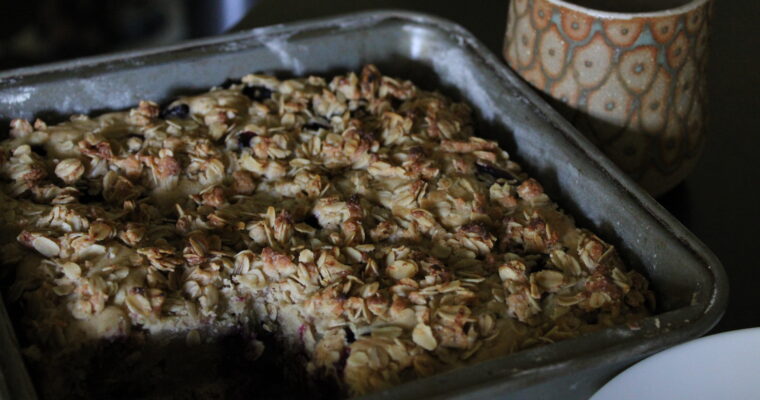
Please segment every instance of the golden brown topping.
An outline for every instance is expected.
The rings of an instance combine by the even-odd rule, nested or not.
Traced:
[[[201,194],[202,200],[202,204],[212,207],[216,208],[220,207],[225,204],[226,200],[224,194],[224,188],[217,186],[215,186],[210,189],[208,189]]]
[[[529,178],[520,184],[517,189],[517,192],[521,198],[529,201],[534,199],[544,193],[543,188],[537,181],[532,178]]]
[[[108,141],[99,141],[95,143],[92,143],[86,140],[83,140],[78,143],[80,152],[88,156],[93,157],[97,157],[102,159],[109,160],[113,157],[113,153],[111,145]]]
[[[264,75],[247,75],[240,84],[177,100],[161,112],[156,104],[145,100],[131,110],[94,117],[76,116],[57,126],[13,120],[10,139],[0,142],[0,174],[3,178],[5,230],[18,238],[2,248],[18,266],[15,296],[35,310],[24,322],[30,342],[53,355],[89,341],[127,336],[149,341],[176,335],[192,345],[209,342],[242,326],[265,329],[307,357],[307,371],[319,371],[340,380],[351,394],[359,394],[484,359],[644,316],[654,300],[644,277],[627,269],[612,246],[576,226],[495,142],[473,136],[474,127],[469,106],[384,75],[370,64],[358,74],[350,73],[326,81],[318,77],[282,80]]]
[[[140,126],[147,125],[154,119],[159,116],[160,108],[156,103],[149,101],[140,101],[138,107],[135,109],[131,110],[130,117],[130,121],[135,124]]]
[[[13,119],[10,124],[11,129],[10,133],[12,137],[23,137],[33,132],[33,129],[31,125],[27,120],[23,119]]]
[[[233,173],[233,189],[235,193],[245,195],[252,194],[256,188],[256,184],[252,175],[250,172],[240,170]]]
[[[76,158],[68,158],[58,163],[55,167],[55,174],[65,182],[69,185],[76,182],[84,173],[84,166],[80,160]]]
[[[166,178],[172,176],[178,175],[181,170],[181,166],[177,160],[168,153],[166,155],[162,154],[159,158],[156,168],[157,173],[158,177],[162,178]]]
[[[430,327],[424,324],[417,324],[414,329],[412,335],[414,342],[421,346],[423,348],[429,351],[435,350],[438,345],[437,341],[433,335],[432,331]]]
[[[418,268],[417,264],[413,261],[407,260],[397,260],[388,266],[387,271],[388,276],[396,280],[401,280],[407,278],[411,278],[415,276],[418,272]]]

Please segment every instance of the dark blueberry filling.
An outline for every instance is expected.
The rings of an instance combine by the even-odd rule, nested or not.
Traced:
[[[335,364],[336,371],[338,372],[339,376],[343,376],[345,369],[346,364],[351,352],[351,348],[347,346],[343,348],[340,354],[340,358],[339,359]]]
[[[536,260],[536,264],[530,269],[530,273],[534,273],[548,269],[551,269],[551,265],[548,264],[549,259],[549,255],[541,254],[539,258]]]
[[[347,327],[343,327],[344,330],[347,343],[352,343],[356,340],[354,332],[349,328]]]
[[[480,173],[489,175],[496,179],[500,178],[510,180],[519,180],[517,176],[516,176],[510,172],[497,167],[491,164],[479,160],[475,162],[476,168]]]
[[[242,93],[251,99],[251,100],[260,102],[271,98],[272,94],[271,90],[265,87],[261,86],[247,86],[243,88]]]
[[[397,110],[401,107],[404,102],[404,100],[395,97],[391,97],[390,100],[391,107],[395,110]]]
[[[236,85],[241,83],[243,82],[239,79],[237,79],[227,78],[221,85],[221,87],[225,89],[229,89],[232,85]]]
[[[178,105],[165,109],[161,112],[160,116],[165,119],[173,117],[178,118],[188,118],[190,110],[188,105],[184,104],[178,104]]]
[[[246,147],[250,147],[251,140],[258,135],[254,132],[250,131],[243,131],[238,134],[238,142],[240,149],[242,149]]]
[[[95,193],[96,194],[91,194],[87,192],[85,192],[80,195],[78,199],[81,204],[104,203],[105,203],[105,200],[101,192]]]
[[[317,122],[310,122],[308,123],[303,125],[302,128],[304,130],[318,131],[320,129],[330,129],[330,126]]]
[[[43,157],[45,157],[47,156],[47,152],[45,148],[41,145],[31,145],[30,147],[32,152],[33,152]]]
[[[322,228],[320,224],[318,219],[312,214],[308,214],[303,221],[306,224],[316,229],[320,229]]]
[[[360,205],[361,198],[360,195],[355,193],[350,196],[349,197],[347,200],[348,203]]]

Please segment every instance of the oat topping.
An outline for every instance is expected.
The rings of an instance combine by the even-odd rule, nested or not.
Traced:
[[[199,95],[180,98],[163,108],[147,100],[130,110],[91,117],[78,115],[59,125],[13,120],[9,139],[0,143],[1,213],[4,260],[17,272],[10,299],[24,304],[23,326],[35,347],[48,356],[74,350],[90,342],[139,334],[180,336],[190,344],[213,341],[214,336],[245,323],[274,334],[285,345],[306,353],[308,373],[331,377],[350,395],[358,395],[469,363],[647,316],[653,297],[645,277],[625,267],[613,247],[589,231],[581,229],[551,201],[538,181],[528,177],[497,143],[477,137],[468,105],[384,75],[370,64],[357,75],[282,80],[258,74]]]

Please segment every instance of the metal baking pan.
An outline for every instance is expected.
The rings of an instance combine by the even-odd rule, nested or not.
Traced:
[[[41,116],[51,121],[71,113],[89,113],[130,107],[142,99],[166,101],[179,94],[195,92],[253,71],[271,72],[283,76],[332,73],[358,69],[365,63],[376,63],[384,73],[411,79],[424,88],[436,89],[471,103],[476,110],[480,135],[496,139],[546,187],[548,193],[583,226],[593,229],[618,247],[626,262],[649,276],[658,295],[657,315],[643,321],[638,328],[622,326],[458,369],[369,395],[366,399],[437,398],[481,398],[509,395],[510,399],[562,397],[566,399],[587,398],[608,378],[644,356],[707,333],[718,321],[727,303],[727,280],[721,264],[706,247],[617,168],[468,32],[453,23],[430,16],[406,12],[382,11],[270,27],[157,49],[117,54],[0,73],[0,123],[7,127],[10,118]],[[4,307],[0,303],[0,399],[36,397],[27,374]]]

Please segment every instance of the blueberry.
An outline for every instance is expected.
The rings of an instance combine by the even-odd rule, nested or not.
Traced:
[[[330,127],[324,124],[322,124],[318,122],[310,122],[304,125],[303,124],[302,129],[306,130],[317,131],[320,129],[330,129]]]
[[[365,107],[364,106],[360,104],[357,108],[351,111],[351,117],[354,118],[361,119],[367,117],[368,113]]]
[[[105,200],[101,192],[98,192],[93,194],[86,192],[84,192],[78,197],[79,203],[84,204],[101,203],[105,203]]]
[[[530,269],[530,273],[534,273],[542,271],[548,269],[550,269],[550,265],[548,265],[549,258],[550,257],[544,254],[540,254],[540,257],[536,260],[536,264]]]
[[[31,145],[30,147],[32,152],[33,152],[43,157],[44,157],[47,155],[47,151],[45,149],[42,145]]]
[[[243,131],[238,134],[238,143],[241,150],[246,147],[250,147],[250,143],[253,138],[257,136],[258,135],[254,132],[250,131]]]
[[[271,98],[272,94],[271,90],[265,87],[261,86],[247,86],[243,88],[242,93],[251,99],[251,100],[260,102]]]
[[[489,163],[479,160],[478,159],[475,163],[478,172],[489,175],[497,179],[501,178],[509,180],[519,180],[516,176],[510,172],[497,167]]]
[[[237,85],[243,82],[239,79],[237,79],[227,78],[221,85],[221,87],[225,89],[229,89],[232,85]]]
[[[347,327],[342,328],[344,329],[346,340],[349,343],[353,343],[355,340],[355,335],[351,329]]]
[[[313,214],[308,214],[303,221],[306,224],[316,229],[320,229],[322,228],[318,220]]]
[[[339,360],[334,363],[335,370],[338,372],[339,376],[342,376],[344,372],[348,357],[350,357],[351,349],[348,345],[341,350]]]
[[[178,105],[165,109],[161,112],[160,117],[164,119],[172,117],[181,118],[188,118],[190,110],[188,105],[184,104],[178,104]]]

